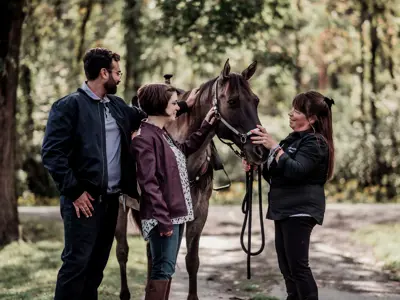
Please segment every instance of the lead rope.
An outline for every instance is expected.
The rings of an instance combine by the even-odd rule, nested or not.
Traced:
[[[262,178],[261,173],[261,165],[258,168],[258,179],[259,201],[259,215],[261,231],[261,245],[259,249],[255,252],[251,252],[252,222],[252,206],[253,184],[253,170],[246,172],[246,193],[242,203],[242,211],[245,215],[241,233],[240,238],[242,250],[247,254],[247,279],[251,279],[251,256],[256,256],[260,254],[264,249],[265,245],[265,235],[263,219],[262,198],[262,187],[261,182]],[[246,229],[246,225],[248,226],[247,249],[244,243],[244,234]]]

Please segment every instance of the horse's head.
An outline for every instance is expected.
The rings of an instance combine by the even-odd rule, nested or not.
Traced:
[[[220,75],[213,83],[212,92],[213,105],[217,107],[217,111],[221,120],[218,125],[216,132],[219,138],[232,141],[242,151],[249,163],[258,165],[266,160],[267,150],[262,146],[253,144],[250,138],[251,130],[256,128],[260,123],[258,116],[257,110],[259,99],[251,90],[248,80],[252,77],[256,70],[257,63],[253,61],[241,74],[235,73],[230,73],[230,69],[229,60],[227,60]]]
[[[250,137],[250,130],[255,129],[260,122],[257,112],[257,108],[259,100],[257,96],[252,92],[248,81],[253,75],[256,69],[256,62],[254,62],[240,74],[236,73],[230,73],[230,67],[228,59],[219,77],[210,80],[201,85],[196,100],[196,102],[190,113],[178,118],[176,122],[171,123],[168,127],[178,141],[184,141],[190,133],[198,129],[204,117],[212,106],[217,107],[217,112],[221,120],[218,125],[215,132],[219,138],[233,142],[240,150],[248,162],[255,165],[259,165],[266,160],[267,150],[262,146],[252,144]],[[181,93],[181,99],[186,101],[189,92]]]

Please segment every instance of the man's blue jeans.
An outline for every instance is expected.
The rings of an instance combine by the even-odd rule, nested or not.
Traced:
[[[158,226],[152,229],[149,235],[150,248],[152,259],[152,268],[150,276],[150,280],[169,280],[175,272],[175,268],[177,257],[179,250],[184,228],[184,224],[177,224],[173,226],[173,234],[169,237],[164,236],[160,236],[160,234]]]

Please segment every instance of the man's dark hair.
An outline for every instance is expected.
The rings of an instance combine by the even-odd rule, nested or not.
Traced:
[[[147,84],[138,89],[138,100],[140,107],[147,115],[158,116],[165,116],[167,115],[165,111],[168,105],[169,100],[174,92],[177,92],[176,88],[169,85],[163,84]]]
[[[87,51],[84,56],[83,60],[85,73],[88,80],[93,80],[97,78],[99,74],[101,69],[104,68],[108,70],[112,70],[112,60],[120,61],[120,55],[105,48],[92,48]]]

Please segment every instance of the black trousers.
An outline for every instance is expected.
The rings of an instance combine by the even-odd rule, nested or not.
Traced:
[[[61,202],[61,213],[64,224],[64,232],[65,246],[61,256],[63,263],[58,274],[54,300],[98,300],[98,295],[97,290],[103,278],[103,271],[106,266],[111,248],[113,243],[119,208],[118,195],[109,195],[96,200],[92,202],[94,209],[93,216],[88,218],[81,213],[80,218],[77,218],[74,206],[71,201],[64,199]]]
[[[284,278],[288,295],[287,300],[318,300],[318,289],[309,266],[309,252],[310,236],[313,229],[316,224],[316,220],[311,217],[291,217],[283,220],[275,221],[275,244],[278,260],[280,270]]]

